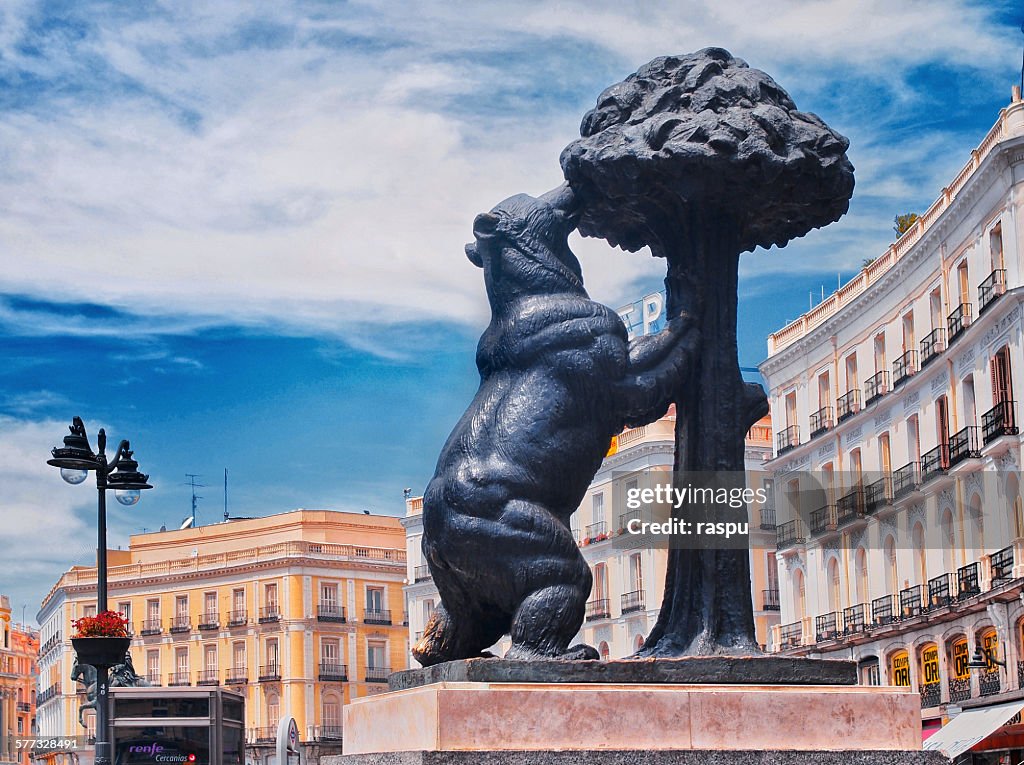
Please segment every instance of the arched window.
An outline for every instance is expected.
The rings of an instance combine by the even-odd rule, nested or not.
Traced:
[[[954,572],[955,567],[955,531],[952,512],[948,509],[943,514],[940,525],[941,539],[943,550],[943,558],[944,572],[949,573]]]
[[[332,737],[340,734],[342,725],[341,720],[341,701],[338,695],[334,693],[325,693],[322,702],[322,707],[321,722],[324,736]]]
[[[834,557],[829,560],[827,567],[828,601],[829,611],[839,611],[841,608],[841,591],[840,577],[838,561]]]
[[[607,568],[605,563],[599,563],[594,566],[593,573],[593,595],[592,600],[601,601],[608,599],[607,580]]]
[[[861,547],[857,550],[855,558],[856,576],[856,594],[858,603],[862,604],[867,602],[869,598],[867,556],[865,548]]]
[[[973,493],[968,504],[968,516],[973,526],[976,546],[982,554],[985,550],[985,535],[983,511],[981,498],[977,493]]]
[[[643,647],[644,643],[644,639],[642,635],[636,635],[634,642],[634,651],[639,651]]]
[[[914,567],[915,583],[924,585],[927,581],[927,576],[924,531],[923,524],[917,523],[914,527],[912,533],[912,538],[914,554]]]
[[[599,653],[601,660],[607,661],[610,656],[610,651],[608,643],[603,640],[599,645]]]
[[[806,615],[806,606],[805,608],[806,597],[804,576],[802,570],[797,570],[794,575],[794,602],[795,612],[797,619],[803,619]]]
[[[886,538],[884,545],[885,559],[885,575],[886,593],[889,594],[895,593],[899,586],[896,546],[894,537],[891,535]]]

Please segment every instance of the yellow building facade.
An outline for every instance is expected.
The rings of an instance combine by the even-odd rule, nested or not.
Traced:
[[[37,633],[24,626],[13,622],[9,597],[0,594],[0,762],[7,763],[15,762],[28,765],[29,756],[27,751],[17,746],[17,739],[32,736],[35,732],[36,680],[36,657],[39,645]]]
[[[128,551],[109,551],[109,605],[127,618],[132,636],[131,654],[135,670],[151,684],[169,687],[221,685],[243,693],[246,699],[248,761],[259,762],[271,754],[280,718],[294,716],[305,746],[327,753],[341,745],[343,703],[384,689],[391,669],[404,667],[408,649],[403,587],[406,566],[404,532],[397,518],[376,515],[300,510],[268,517],[233,521],[203,527],[132,536]],[[85,733],[77,718],[85,688],[70,681],[75,657],[70,642],[73,620],[96,612],[96,568],[76,566],[64,574],[45,599],[39,617],[45,651],[40,658],[41,688],[57,688],[41,707],[40,732],[72,736]],[[88,711],[85,727],[94,725]]]

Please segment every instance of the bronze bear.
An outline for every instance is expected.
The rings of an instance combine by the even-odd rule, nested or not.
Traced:
[[[578,261],[567,243],[578,216],[576,197],[567,185],[538,198],[520,194],[509,198],[474,220],[475,243],[466,246],[468,258],[482,270],[493,318],[479,342],[476,358],[481,380],[477,395],[446,441],[424,496],[422,550],[442,599],[412,653],[423,666],[479,655],[507,633],[512,637],[509,659],[599,658],[589,645],[568,646],[582,623],[593,579],[568,525],[609,448],[612,437],[625,426],[650,423],[664,414],[697,342],[697,333],[687,316],[673,317],[662,332],[629,341],[623,321],[613,310],[588,298]]]

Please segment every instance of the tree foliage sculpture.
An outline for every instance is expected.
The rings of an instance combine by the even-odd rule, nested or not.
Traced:
[[[742,486],[745,432],[769,410],[762,389],[743,382],[737,359],[737,276],[740,253],[759,247],[779,246],[840,218],[847,210],[854,183],[852,166],[845,154],[849,142],[815,115],[798,111],[791,98],[771,77],[716,47],[688,55],[657,58],[606,91],[582,121],[581,136],[564,150],[560,161],[566,178],[581,201],[580,232],[634,252],[645,246],[667,262],[668,315],[688,314],[696,318],[701,338],[697,358],[677,390],[676,471],[714,473]],[[756,652],[747,550],[688,546],[670,550],[664,601],[658,621],[641,651],[644,656]],[[715,516],[719,520],[746,521],[746,508],[730,510],[690,505],[679,511],[688,518]]]

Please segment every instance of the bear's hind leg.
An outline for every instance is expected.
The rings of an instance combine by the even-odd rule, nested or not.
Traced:
[[[478,656],[502,636],[504,629],[493,622],[484,618],[468,619],[459,619],[452,616],[442,603],[437,606],[424,630],[422,638],[411,650],[414,657],[422,666],[429,666],[448,661]]]
[[[599,659],[599,653],[591,646],[580,644],[567,648],[568,643],[578,630],[584,615],[586,594],[581,596],[581,588],[573,584],[560,584],[543,588],[534,592],[524,600],[513,619],[511,632],[512,646],[504,658],[528,660],[542,658],[583,659]]]

